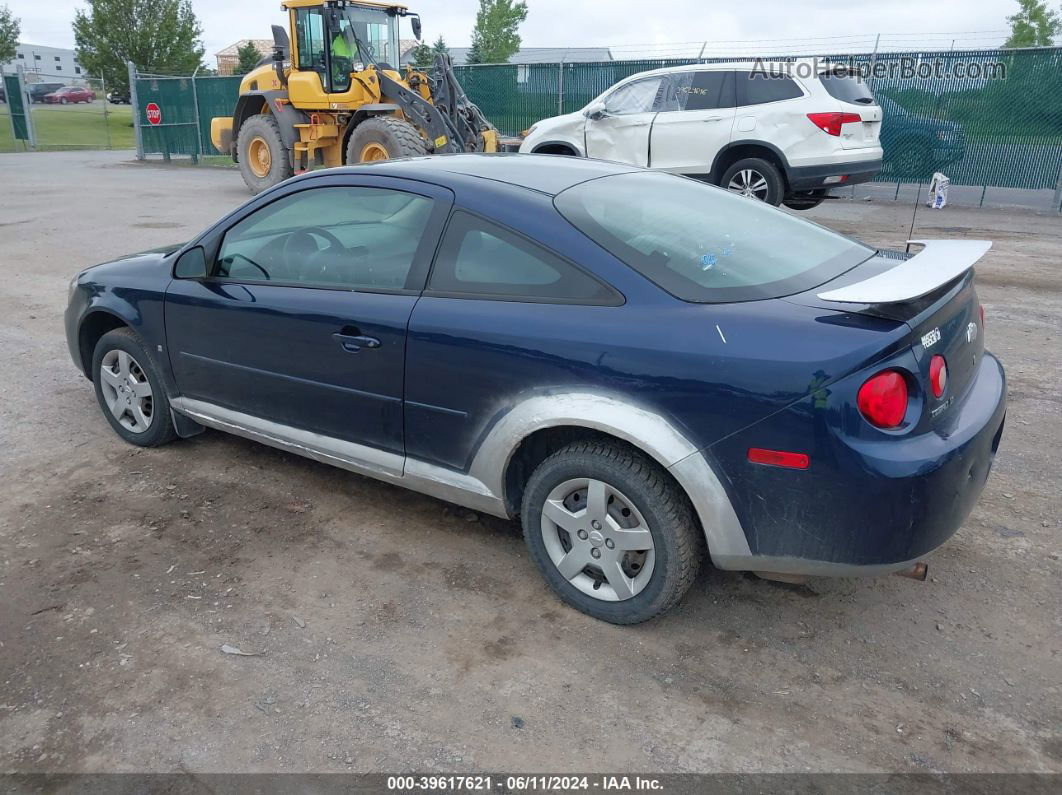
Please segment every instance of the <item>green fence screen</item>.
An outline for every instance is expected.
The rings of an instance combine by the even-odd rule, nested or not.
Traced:
[[[14,140],[28,141],[29,137],[23,96],[20,90],[18,75],[4,75],[3,79],[7,103],[13,129]]]
[[[231,116],[239,94],[240,76],[208,77],[183,77],[138,75],[135,81],[136,110],[143,154],[183,155],[193,156],[218,154],[210,142],[210,122],[214,116]]]
[[[914,52],[819,56],[871,68],[868,80],[884,111],[881,135],[885,158],[879,181],[926,181],[934,170],[944,171],[954,184],[1054,190],[1062,174],[1062,47],[1019,50]],[[653,60],[456,67],[457,76],[469,97],[502,132],[513,136],[543,118],[579,110],[620,79],[651,69],[710,60]],[[208,138],[211,117],[231,114],[236,102],[240,77],[211,77],[192,79],[139,77],[136,82],[144,152],[172,154],[216,154]],[[148,102],[154,102],[163,111],[159,125],[151,125],[145,114]],[[792,60],[792,56],[764,56],[764,60]]]

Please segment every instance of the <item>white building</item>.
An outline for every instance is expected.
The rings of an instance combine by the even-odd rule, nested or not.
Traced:
[[[16,57],[2,64],[4,74],[14,74],[18,65],[25,69],[27,82],[60,82],[69,83],[80,80],[87,76],[77,62],[74,50],[33,44],[19,43],[16,47]]]

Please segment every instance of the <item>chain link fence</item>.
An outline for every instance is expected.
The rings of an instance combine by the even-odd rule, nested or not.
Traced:
[[[242,76],[168,76],[137,73],[130,67],[131,94],[135,102],[134,120],[137,133],[137,157],[158,153],[168,160],[173,155],[183,155],[197,159],[202,156],[219,155],[210,142],[210,122],[213,117],[232,115],[238,95]]]
[[[926,182],[934,170],[944,171],[955,185],[1056,191],[1053,207],[1058,207],[1062,196],[1062,47],[1015,50],[959,50],[818,56],[863,67],[885,114],[881,134],[885,163],[878,182]],[[240,77],[141,75],[130,67],[130,94],[135,106],[105,105],[102,84],[89,104],[33,104],[29,113],[38,148],[137,148],[138,156],[218,156],[209,139],[210,119],[231,114],[238,96]],[[619,80],[650,69],[686,64],[734,61],[717,58],[469,66],[455,67],[468,96],[505,135],[518,134],[540,119],[579,110]],[[22,118],[5,104],[0,122],[0,136],[9,135]],[[764,56],[764,60],[795,60],[792,54]]]
[[[132,120],[132,110],[127,101],[124,106],[108,103],[106,83],[101,79],[86,75],[72,76],[20,70],[3,75],[3,103],[0,107],[0,152],[39,150],[94,149],[133,149],[135,141]]]

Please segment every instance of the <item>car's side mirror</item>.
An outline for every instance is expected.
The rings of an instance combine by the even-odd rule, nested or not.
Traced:
[[[178,258],[174,270],[174,278],[189,279],[201,279],[207,277],[207,264],[204,250],[200,245],[187,250]]]
[[[603,102],[595,102],[586,108],[585,113],[586,117],[593,120],[599,120],[607,115],[606,107]]]

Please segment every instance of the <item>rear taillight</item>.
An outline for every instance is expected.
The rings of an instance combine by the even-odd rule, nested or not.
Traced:
[[[899,427],[906,414],[908,403],[908,392],[906,380],[900,373],[894,370],[885,370],[868,379],[859,390],[857,397],[857,407],[866,420],[877,427],[888,429]]]
[[[944,357],[940,355],[934,355],[930,362],[929,372],[931,389],[934,397],[938,398],[942,397],[946,389],[947,379],[947,366]]]
[[[842,125],[849,123],[857,123],[862,121],[861,115],[854,113],[830,112],[824,113],[811,113],[806,115],[810,121],[826,133],[833,136],[840,136]]]

